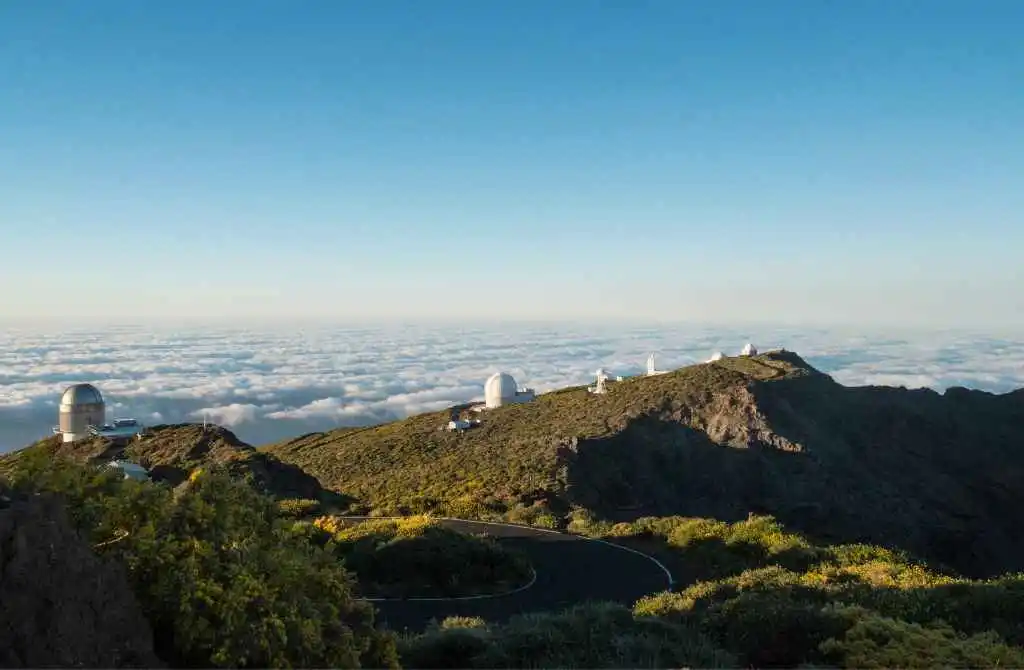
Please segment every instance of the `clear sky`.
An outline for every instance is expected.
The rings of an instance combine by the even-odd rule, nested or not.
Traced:
[[[477,0],[275,1],[1,0],[0,13],[0,317],[21,318],[85,314],[133,319],[155,317],[375,318],[384,317],[630,318],[1003,325],[1024,323],[1024,1],[800,0],[693,2],[681,0]]]

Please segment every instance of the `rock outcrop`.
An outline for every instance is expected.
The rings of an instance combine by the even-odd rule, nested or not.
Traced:
[[[60,500],[44,495],[25,497],[2,495],[0,499],[0,667],[163,667],[153,650],[152,632],[140,606],[132,592],[122,567],[97,555],[72,527]]]

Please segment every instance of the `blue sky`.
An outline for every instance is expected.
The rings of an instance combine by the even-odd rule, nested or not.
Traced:
[[[0,3],[0,276],[0,315],[15,319],[80,314],[121,318],[455,318],[564,319],[582,318],[1024,326],[1021,260],[1024,243],[1024,3],[898,0],[760,2],[455,0],[357,2],[10,0]]]

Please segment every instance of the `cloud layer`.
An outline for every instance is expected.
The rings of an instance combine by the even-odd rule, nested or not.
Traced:
[[[1024,385],[1024,336],[997,337],[957,332],[862,334],[833,330],[753,329],[698,327],[468,327],[399,327],[286,330],[113,328],[62,333],[8,330],[0,335],[0,451],[15,449],[45,435],[56,422],[60,393],[69,383],[92,382],[103,392],[111,416],[133,416],[148,424],[209,420],[231,428],[243,439],[257,445],[317,430],[386,421],[482,397],[485,377],[501,369],[540,392],[591,381],[598,366],[622,375],[642,372],[649,352],[658,352],[658,369],[668,369],[706,360],[716,349],[735,355],[748,339],[763,349],[785,346],[846,385],[881,384],[942,389],[956,385],[1002,393]]]

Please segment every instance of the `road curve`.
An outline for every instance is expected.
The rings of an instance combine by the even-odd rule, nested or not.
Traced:
[[[672,577],[668,570],[654,558],[620,545],[570,534],[519,525],[452,519],[438,519],[443,526],[459,532],[489,535],[506,547],[522,552],[531,560],[536,576],[532,586],[504,595],[466,599],[434,599],[374,600],[379,620],[393,630],[422,630],[432,618],[439,620],[449,616],[478,616],[490,621],[503,621],[519,613],[558,610],[588,601],[613,601],[629,606],[645,595],[671,588]],[[372,517],[342,517],[354,523],[367,520]]]

